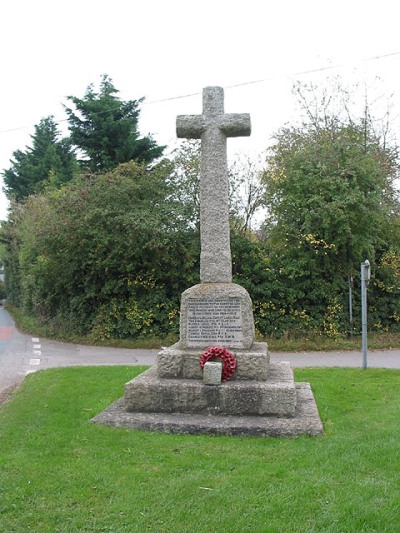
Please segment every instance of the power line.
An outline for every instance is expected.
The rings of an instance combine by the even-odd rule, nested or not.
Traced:
[[[334,65],[330,65],[313,69],[305,70],[286,75],[274,76],[225,86],[224,89],[231,89],[249,85],[253,85],[283,78],[290,78],[298,76],[313,74],[320,72],[338,69],[349,65],[345,63]],[[193,93],[169,97],[157,100],[143,101],[143,105],[149,105],[188,98],[191,97],[201,95],[201,90]],[[400,51],[390,53],[371,57],[353,62],[352,64],[362,63],[384,59],[386,58],[400,55]],[[30,129],[35,126],[23,126],[0,131],[1,134]],[[68,121],[68,119],[60,119],[55,122],[59,123]],[[103,113],[103,111],[99,111],[98,114]]]
[[[153,100],[146,102],[146,100],[144,100],[143,105],[148,105],[156,103],[160,103],[175,100],[187,98],[194,96],[201,95],[201,91],[200,91],[192,93],[183,95],[175,96],[157,100]]]
[[[313,69],[301,71],[290,74],[278,76],[270,76],[272,77],[258,79],[225,86],[225,89],[237,88],[238,87],[273,81],[279,78],[289,78],[302,75],[312,74],[329,70],[333,70],[347,66],[344,62],[343,64],[330,65]],[[147,102],[145,100],[144,104],[160,103],[173,100],[182,99],[194,96],[201,95],[201,91],[194,93],[166,98]],[[353,64],[357,63],[361,63],[378,60],[393,56],[400,55],[400,51],[381,55],[375,56],[354,62]]]

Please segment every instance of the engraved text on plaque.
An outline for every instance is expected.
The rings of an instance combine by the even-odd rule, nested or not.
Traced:
[[[191,299],[188,300],[188,346],[196,346],[206,344],[211,345],[240,346],[242,339],[242,326],[241,307],[240,300],[236,298],[226,299],[207,300]]]

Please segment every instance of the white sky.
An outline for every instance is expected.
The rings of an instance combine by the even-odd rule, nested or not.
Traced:
[[[0,170],[9,167],[13,151],[31,144],[30,136],[41,118],[52,114],[66,132],[65,116],[62,105],[67,95],[82,97],[89,83],[99,84],[101,74],[108,73],[124,100],[147,97],[142,109],[140,125],[142,134],[151,133],[159,143],[172,146],[175,141],[175,115],[201,113],[201,89],[208,85],[225,86],[225,111],[230,112],[251,112],[252,137],[229,140],[229,152],[261,153],[267,146],[272,133],[294,117],[294,100],[290,92],[294,80],[317,82],[338,74],[350,83],[361,82],[388,96],[393,95],[392,117],[398,121],[400,102],[400,41],[398,0],[337,0],[329,2],[318,0],[113,0],[2,0],[0,8],[0,61],[3,80],[0,90]],[[7,202],[0,193],[0,219],[5,219]],[[307,71],[338,66],[322,73],[296,74]],[[169,100],[165,99],[199,92],[196,96]],[[382,79],[377,86],[374,81],[376,75]],[[255,84],[245,84],[255,80],[266,80]],[[236,84],[244,84],[236,88],[228,88]],[[364,61],[379,56],[388,57]]]

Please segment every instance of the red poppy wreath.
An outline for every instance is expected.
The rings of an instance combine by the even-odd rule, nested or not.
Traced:
[[[203,370],[204,366],[207,361],[213,360],[218,358],[222,360],[223,364],[222,375],[222,381],[226,381],[231,380],[233,376],[236,368],[236,360],[232,353],[225,348],[221,347],[211,347],[204,351],[200,359],[200,365]]]

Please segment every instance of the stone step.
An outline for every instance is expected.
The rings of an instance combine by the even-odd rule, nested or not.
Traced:
[[[168,379],[160,378],[157,374],[156,368],[151,368],[125,385],[125,407],[127,411],[134,412],[163,413],[201,413],[211,415],[234,415],[238,416],[247,415],[294,417],[296,407],[296,390],[292,371],[288,363],[283,362],[270,364],[270,375],[266,381],[229,381],[217,386],[204,384],[202,380],[192,379]]]
[[[317,436],[323,434],[323,428],[313,394],[309,383],[296,383],[297,400],[295,417],[259,416],[210,416],[206,414],[180,413],[150,413],[130,412],[126,411],[124,398],[119,399],[102,412],[92,419],[92,422],[113,427],[164,432],[182,434],[201,434],[234,436],[281,437],[297,437],[301,435]]]
[[[203,372],[200,366],[200,360],[203,350],[199,349],[181,349],[180,342],[170,347],[164,349],[157,355],[157,370],[159,378],[167,378],[202,379]],[[263,381],[267,379],[269,374],[269,364],[270,360],[268,352],[268,347],[266,343],[254,343],[249,350],[230,350],[236,359],[237,364],[234,376],[234,380],[250,380]]]

